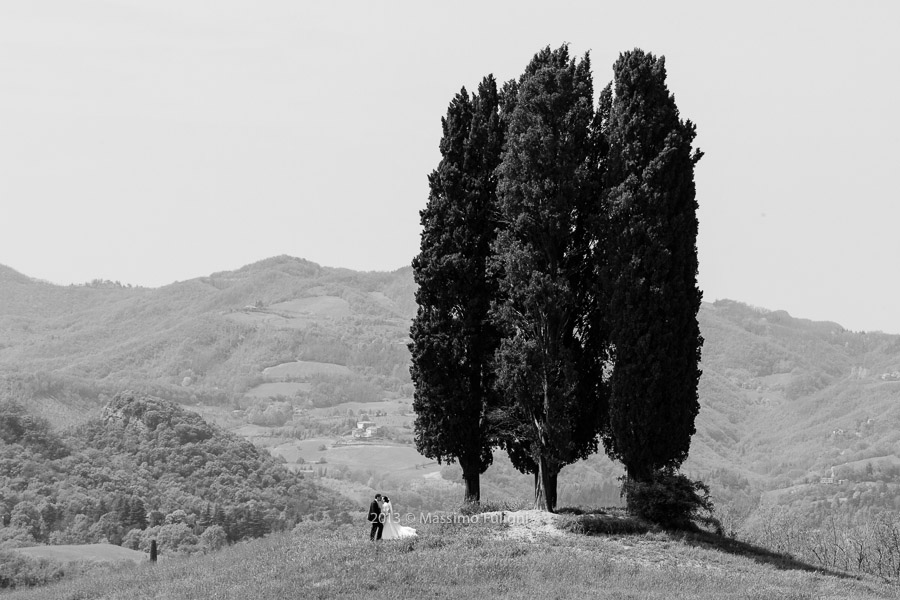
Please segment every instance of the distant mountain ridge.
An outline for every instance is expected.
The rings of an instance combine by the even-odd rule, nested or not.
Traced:
[[[0,264],[0,283],[8,282],[25,283],[30,283],[34,280],[11,268]]]
[[[154,289],[113,287],[58,286],[10,278],[0,282],[0,375],[11,379],[28,394],[63,398],[77,388],[79,397],[110,396],[127,387],[179,401],[203,401],[219,404],[237,400],[249,389],[265,381],[262,374],[265,368],[299,359],[341,364],[387,391],[397,392],[408,383],[408,352],[404,344],[414,303],[410,267],[390,273],[363,273],[323,267],[302,259],[280,256],[248,265],[235,271],[222,272]]]
[[[132,388],[176,401],[243,405],[267,379],[266,368],[302,361],[307,371],[279,379],[303,398],[308,387],[336,376],[307,369],[317,363],[345,366],[354,390],[367,389],[367,396],[410,397],[408,327],[415,310],[415,286],[410,266],[391,272],[362,272],[324,267],[296,257],[278,256],[241,267],[154,289],[69,287],[38,283],[10,269],[0,268],[0,379],[0,395],[33,398],[36,406],[60,411],[58,420],[65,421],[67,407],[96,407],[122,389]],[[848,331],[834,322],[816,322],[727,300],[702,304],[699,323],[705,339],[700,387],[701,409],[690,457],[685,468],[733,490],[774,488],[813,478],[832,467],[894,454],[900,431],[900,385],[891,374],[900,371],[900,335]],[[597,462],[597,468],[610,477],[615,472]],[[854,432],[842,438],[836,431]]]

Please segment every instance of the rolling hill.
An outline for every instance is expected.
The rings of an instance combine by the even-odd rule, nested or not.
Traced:
[[[118,391],[131,389],[182,402],[239,405],[247,392],[262,384],[283,381],[291,376],[265,370],[294,361],[324,364],[306,375],[328,379],[343,369],[345,391],[374,394],[363,383],[388,393],[410,394],[406,343],[413,288],[410,268],[391,273],[360,273],[339,269],[328,269],[300,259],[279,256],[240,269],[154,289],[130,288],[111,284],[61,287],[25,278],[6,268],[0,279],[0,374],[5,381],[0,393],[36,400],[51,419],[61,423],[83,417],[90,405],[99,406]]]
[[[316,407],[410,397],[408,327],[415,310],[413,272],[407,267],[388,273],[364,273],[326,267],[283,255],[229,271],[153,289],[132,288],[106,282],[64,287],[36,281],[7,268],[0,268],[0,397],[19,399],[58,425],[78,423],[123,389],[132,389],[179,402],[239,409],[280,399],[296,406]],[[819,484],[835,468],[836,478],[851,486],[881,480],[891,493],[900,482],[897,449],[900,432],[900,336],[847,330],[833,322],[816,322],[725,300],[701,305],[700,324],[705,340],[700,388],[701,409],[686,471],[712,483],[719,503],[741,506],[745,516],[773,491]],[[562,471],[560,486],[613,481],[622,471],[601,455]],[[529,489],[528,477],[515,480],[502,458],[486,478],[518,492]],[[846,500],[852,508],[854,493],[823,485],[815,502]],[[453,467],[447,467],[445,477],[453,478]]]
[[[116,395],[104,408],[100,417],[60,432],[53,431],[45,420],[30,414],[22,405],[0,400],[0,548],[49,544],[111,543],[145,551],[152,537],[171,552],[193,553],[211,545],[255,537],[286,528],[325,511],[338,512],[352,507],[351,503],[300,474],[290,472],[282,462],[242,438],[204,421],[200,416],[172,402],[126,391]]]

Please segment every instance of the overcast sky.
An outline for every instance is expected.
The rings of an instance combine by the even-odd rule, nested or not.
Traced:
[[[392,270],[408,264],[419,248],[419,212],[427,198],[427,175],[439,162],[440,119],[461,85],[473,90],[483,75],[493,72],[500,82],[518,76],[536,50],[568,42],[573,55],[591,51],[596,91],[609,82],[618,53],[636,47],[667,56],[668,82],[683,116],[698,124],[697,144],[706,154],[696,171],[700,215],[700,282],[706,301],[729,298],[807,318],[836,321],[849,329],[900,332],[898,302],[900,127],[900,2],[749,2],[736,9],[730,3],[474,2],[341,2],[198,0],[11,0],[0,3],[0,262],[31,276],[62,284],[103,278],[152,287],[234,268],[277,254],[297,255],[324,265],[366,270]]]

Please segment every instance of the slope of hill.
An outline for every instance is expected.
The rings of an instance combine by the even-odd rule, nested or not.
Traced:
[[[727,300],[704,305],[701,315],[701,329],[706,339],[700,393],[702,406],[692,457],[686,467],[701,472],[719,469],[723,478],[746,479],[770,488],[815,481],[844,465],[863,459],[895,454],[900,410],[900,384],[893,374],[900,368],[900,336],[879,333],[851,332],[833,323],[794,319],[782,311],[770,312]]]
[[[83,412],[86,402],[99,406],[115,393],[127,387],[181,402],[239,405],[247,391],[274,379],[263,374],[266,368],[298,360],[346,365],[352,373],[337,383],[347,390],[365,383],[384,393],[409,393],[408,352],[405,346],[413,287],[410,268],[390,273],[362,273],[322,267],[300,259],[277,257],[238,269],[155,289],[98,286],[57,286],[9,276],[0,281],[0,374],[6,381],[0,393],[19,398],[50,399]]]
[[[0,264],[0,284],[5,283],[10,283],[27,284],[32,282],[31,279],[15,270]]]
[[[257,415],[276,399],[297,411],[308,408],[410,397],[408,327],[415,310],[413,273],[408,267],[389,273],[363,273],[323,267],[302,259],[280,256],[228,271],[151,290],[110,285],[60,287],[34,281],[5,268],[0,273],[0,397],[18,398],[60,425],[82,419],[126,387],[181,402],[245,409],[258,404]],[[773,497],[839,506],[848,511],[887,506],[900,491],[896,446],[900,435],[900,335],[847,331],[836,323],[811,321],[730,301],[702,305],[699,322],[705,340],[700,388],[701,410],[686,470],[712,483],[718,503],[739,507],[743,515]],[[601,455],[563,470],[559,484],[578,500],[596,492],[607,495],[622,469]],[[487,488],[515,496],[528,493],[529,478],[518,475],[500,458],[486,476]],[[834,468],[836,481],[845,480],[846,490],[818,482]],[[818,496],[788,493],[801,485],[813,485]],[[344,426],[347,409],[321,434]],[[866,496],[866,486],[880,481],[886,489]],[[453,466],[442,469],[445,479],[458,476]]]
[[[302,518],[327,511],[338,512],[352,507],[345,499],[290,471],[263,450],[202,420],[199,416],[167,401],[126,392],[117,395],[104,409],[102,417],[61,433],[52,432],[46,422],[13,403],[0,402],[0,548],[49,543],[53,544],[114,543],[145,551],[150,538],[156,538],[171,551],[191,552],[203,548],[205,532],[214,526],[223,538],[233,541],[291,527]]]
[[[43,559],[60,563],[84,562],[101,563],[118,563],[126,561],[137,563],[146,562],[150,559],[146,553],[109,544],[85,544],[83,545],[65,545],[24,547],[15,549],[20,554],[35,559]]]
[[[870,578],[858,580],[835,572],[818,572],[799,562],[746,548],[736,551],[724,543],[720,548],[696,538],[657,533],[619,536],[586,536],[541,528],[528,537],[515,536],[516,526],[498,522],[448,522],[418,525],[420,535],[416,540],[386,541],[374,546],[367,538],[363,522],[336,528],[298,527],[295,531],[230,547],[212,556],[136,567],[69,580],[32,590],[15,590],[4,596],[12,600],[59,600],[75,598],[166,598],[172,600],[207,598],[239,598],[250,600],[302,597],[355,599],[388,598],[526,598],[691,599],[756,598],[770,600],[808,598],[854,598],[860,600],[897,597],[896,587]]]

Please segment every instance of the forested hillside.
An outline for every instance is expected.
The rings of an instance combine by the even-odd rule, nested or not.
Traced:
[[[871,332],[850,332],[837,324],[793,318],[783,311],[758,310],[736,302],[722,301],[705,305],[701,315],[701,328],[706,339],[700,393],[703,406],[695,439],[694,468],[737,466],[745,470],[745,475],[772,488],[827,476],[833,466],[841,473],[852,473],[854,461],[895,454],[900,410],[900,385],[895,374],[900,368],[900,336]]]
[[[289,471],[263,450],[202,420],[171,402],[128,392],[120,393],[104,408],[102,416],[62,432],[54,432],[46,421],[29,413],[22,405],[4,400],[0,406],[0,545],[111,543],[145,551],[154,537],[169,552],[187,552],[218,547],[225,543],[292,527],[299,520],[328,513],[333,517],[350,507],[346,500]]]

